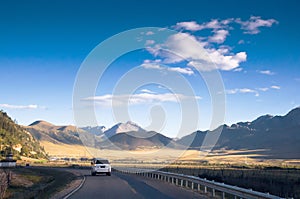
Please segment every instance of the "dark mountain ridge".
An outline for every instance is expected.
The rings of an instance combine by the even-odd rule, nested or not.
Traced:
[[[300,158],[300,107],[292,110],[284,116],[278,116],[264,115],[251,122],[240,122],[231,126],[223,125],[222,133],[213,149],[231,149],[235,150],[244,149],[260,149],[264,150],[263,155],[272,158]],[[178,140],[177,143],[187,146],[190,148],[198,149],[200,148],[207,133],[215,133],[215,131],[197,131]]]

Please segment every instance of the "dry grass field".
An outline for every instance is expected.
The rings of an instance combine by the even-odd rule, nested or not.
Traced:
[[[113,165],[122,166],[137,166],[156,167],[167,166],[173,163],[187,166],[191,165],[194,166],[199,163],[215,164],[247,165],[262,165],[285,166],[300,166],[300,160],[293,160],[273,159],[265,158],[259,153],[263,150],[234,150],[214,151],[209,153],[201,152],[194,150],[179,150],[166,148],[162,149],[150,149],[130,151],[128,150],[115,150],[101,149],[87,148],[82,145],[67,145],[63,144],[59,145],[48,142],[41,142],[50,157],[64,158],[65,157],[78,159],[82,157],[90,158],[95,157],[100,157],[108,159],[112,162]]]

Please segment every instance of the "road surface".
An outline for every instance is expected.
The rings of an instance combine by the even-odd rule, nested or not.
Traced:
[[[86,181],[80,189],[69,198],[72,199],[79,199],[86,198],[90,199],[103,198],[116,198],[120,199],[122,198],[139,199],[143,198],[148,199],[154,199],[162,198],[160,199],[183,198],[187,199],[190,198],[206,198],[206,197],[190,190],[182,188],[172,184],[165,182],[153,179],[140,176],[131,175],[112,172],[112,176],[100,175],[94,176],[90,176],[89,171],[83,171],[83,173],[86,177]]]

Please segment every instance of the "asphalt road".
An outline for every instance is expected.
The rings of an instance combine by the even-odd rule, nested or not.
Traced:
[[[90,199],[103,198],[116,198],[120,199],[122,198],[139,199],[143,198],[148,199],[155,199],[159,198],[163,199],[178,198],[206,198],[206,197],[190,190],[179,187],[175,185],[169,183],[140,176],[130,175],[112,172],[112,176],[100,175],[94,176],[90,176],[89,171],[82,171],[86,176],[86,180],[83,186],[75,193],[69,198],[74,199],[81,199],[86,198]]]

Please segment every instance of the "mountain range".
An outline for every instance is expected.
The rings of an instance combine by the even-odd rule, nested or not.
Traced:
[[[173,139],[159,133],[152,131],[147,131],[133,122],[119,123],[108,129],[103,126],[77,128],[74,126],[56,126],[44,121],[36,121],[25,128],[37,139],[51,142],[57,144],[81,144],[80,135],[86,135],[95,140],[94,145],[98,148],[123,149],[133,150],[141,148],[159,148],[164,147],[198,149],[200,148],[205,137],[209,133],[214,134],[217,130],[209,131],[197,131],[190,134],[179,139]],[[251,122],[240,122],[229,126],[223,125],[218,128],[222,128],[222,133],[213,149],[230,149],[234,150],[245,149],[261,149],[263,155],[275,158],[300,158],[300,108],[295,108],[284,116],[278,116],[264,115]]]
[[[244,149],[262,149],[261,154],[274,158],[300,158],[300,108],[296,108],[291,111],[285,116],[278,116],[264,115],[251,122],[240,122],[231,126],[223,125],[222,133],[213,149],[231,149],[235,150]],[[215,133],[215,131],[197,131],[182,138],[178,142],[179,144],[186,145],[190,142],[189,148],[199,148],[201,145],[207,133]]]

